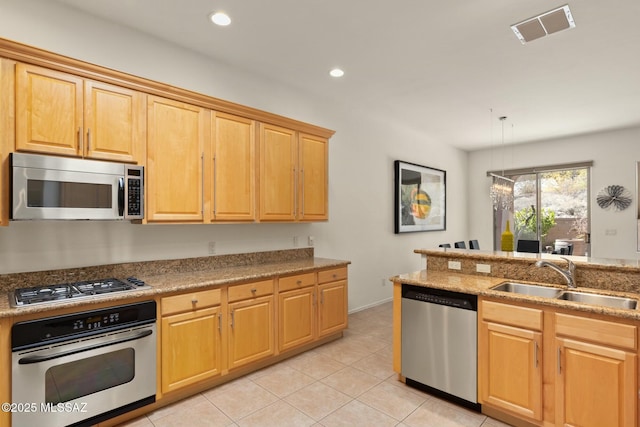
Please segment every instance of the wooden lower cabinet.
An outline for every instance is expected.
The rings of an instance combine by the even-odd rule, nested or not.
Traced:
[[[315,337],[314,331],[315,321],[314,322],[315,314],[314,306],[315,296],[315,286],[310,286],[299,289],[279,293],[279,345],[278,347],[281,352],[312,341]]]
[[[625,427],[636,426],[638,397],[637,376],[636,327],[603,320],[582,318],[577,316],[556,314],[556,370],[555,387],[556,397],[556,426],[603,427]]]
[[[504,304],[484,301],[481,306],[481,317],[479,336],[479,368],[480,400],[483,404],[489,404],[530,420],[540,421],[542,417],[542,386],[543,382],[541,353],[542,349],[542,311],[523,307],[516,307]]]
[[[274,323],[274,309],[273,280],[268,281],[232,286],[229,293],[230,302],[228,306],[229,317],[228,366],[229,370],[237,368],[275,354]],[[238,298],[242,298],[246,293],[244,289],[248,289],[249,295],[257,295],[235,302],[231,302],[233,298],[231,290],[237,288]],[[265,293],[268,293],[264,296],[258,296]]]
[[[221,374],[221,334],[222,316],[220,307],[197,310],[192,312],[162,317],[162,392],[167,393],[178,389],[190,384]]]
[[[161,393],[167,393],[220,374],[222,369],[222,328],[221,289],[210,290],[188,293],[162,298],[161,303]]]
[[[567,310],[499,302],[481,299],[479,306],[479,391],[481,404],[510,416],[514,416],[535,425],[566,427],[632,427],[638,425],[638,328],[634,322],[610,317],[572,312]]]
[[[339,281],[326,283],[318,285],[318,336],[321,337],[337,332],[347,327],[347,280],[341,280]]]

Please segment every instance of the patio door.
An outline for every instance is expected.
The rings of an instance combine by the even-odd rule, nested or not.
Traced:
[[[517,248],[517,240],[522,239],[540,241],[541,252],[565,253],[575,255],[587,255],[590,251],[589,188],[590,164],[568,165],[512,171],[505,171],[505,176],[514,180],[514,198],[512,210],[494,210],[494,230],[496,251],[500,249],[500,237],[507,219],[510,221],[515,241],[514,248]]]

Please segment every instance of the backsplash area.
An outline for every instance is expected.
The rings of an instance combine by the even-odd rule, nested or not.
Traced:
[[[543,254],[526,254],[495,251],[497,252],[470,250],[452,249],[438,249],[434,250],[417,250],[413,251],[426,257],[426,271],[447,271],[464,274],[497,277],[508,279],[564,285],[564,279],[559,273],[547,268],[539,268],[534,265],[536,261],[542,259],[555,263],[562,268],[566,268],[567,262],[558,256]],[[595,259],[584,257],[570,257],[576,266],[576,286],[606,290],[640,293],[640,268],[636,261]]]

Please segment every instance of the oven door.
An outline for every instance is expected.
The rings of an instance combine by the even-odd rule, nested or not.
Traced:
[[[124,180],[123,176],[100,173],[79,172],[75,171],[18,167],[14,166],[12,173],[12,220],[50,219],[55,220],[80,220],[87,219],[106,220],[123,219],[122,206],[124,194]]]
[[[156,383],[156,328],[153,324],[40,348],[14,352],[12,356],[12,402],[16,409],[12,414],[12,427],[27,427],[38,426],[59,427],[71,425],[91,425],[155,401]]]

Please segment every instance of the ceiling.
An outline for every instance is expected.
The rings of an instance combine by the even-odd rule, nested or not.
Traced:
[[[426,140],[444,143],[466,150],[484,149],[501,140],[500,116],[506,116],[505,143],[527,142],[640,125],[640,24],[640,1],[634,0],[580,1],[569,3],[576,27],[522,45],[510,29],[511,25],[567,3],[542,0],[464,0],[442,1],[408,0],[117,0],[55,0],[60,2],[195,51],[227,64],[283,83],[351,110],[363,109],[381,119],[393,121],[423,134]],[[233,21],[229,27],[217,27],[208,22],[208,14],[220,10],[227,12]],[[327,72],[336,65],[345,70],[345,76],[339,79],[330,77]]]

